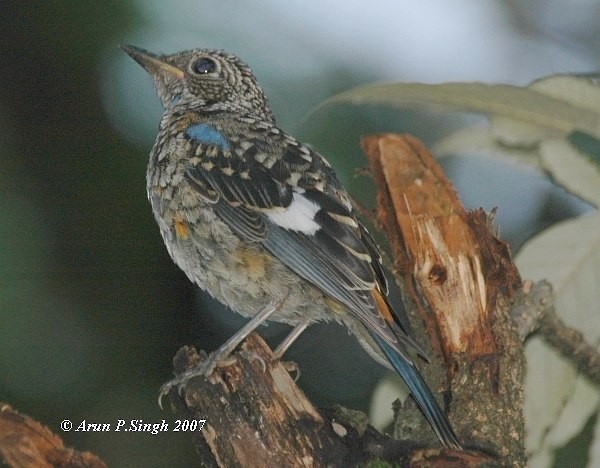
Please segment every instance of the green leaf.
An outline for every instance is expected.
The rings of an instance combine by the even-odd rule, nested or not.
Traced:
[[[580,151],[566,139],[556,140],[550,139],[541,142],[539,149],[542,167],[551,175],[556,182],[564,187],[569,191],[579,196],[583,199],[600,208],[600,168],[585,154]]]
[[[527,88],[508,85],[490,85],[479,83],[450,83],[435,85],[412,83],[362,86],[340,94],[326,101],[324,105],[340,102],[363,104],[375,103],[396,106],[433,106],[442,109],[490,113],[491,119],[488,127],[477,126],[460,130],[438,142],[434,148],[435,154],[490,154],[498,156],[509,156],[536,168],[540,168],[549,173],[558,184],[596,206],[600,206],[600,170],[597,163],[598,139],[600,132],[600,89],[597,76],[560,75],[542,79],[533,83]]]
[[[565,101],[583,109],[588,109],[596,113],[600,108],[600,88],[599,83],[600,75],[596,74],[589,74],[587,75],[554,75],[537,80],[532,83],[529,88],[546,95]]]
[[[402,107],[427,105],[446,110],[486,113],[497,116],[501,116],[566,133],[570,133],[578,130],[600,138],[600,108],[592,109],[568,102],[563,99],[549,96],[545,87],[541,93],[537,89],[501,84],[465,83],[428,84],[414,83],[394,83],[361,86],[339,94],[325,101],[319,108],[338,103],[369,104],[381,104]]]
[[[521,144],[513,145],[509,145],[499,139],[489,126],[484,126],[478,125],[463,128],[452,133],[436,142],[431,149],[432,153],[439,157],[453,155],[486,157],[490,156],[500,158],[508,158],[523,163],[536,169],[541,169],[537,148],[528,147]]]

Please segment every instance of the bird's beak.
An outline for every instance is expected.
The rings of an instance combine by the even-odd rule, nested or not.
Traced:
[[[164,61],[159,57],[141,48],[129,45],[120,45],[120,48],[143,67],[150,75],[155,76],[158,74],[165,74],[177,79],[182,79],[184,76],[184,72],[180,69]]]

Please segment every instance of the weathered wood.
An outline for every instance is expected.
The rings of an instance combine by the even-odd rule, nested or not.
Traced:
[[[205,445],[210,451],[218,467],[238,466],[307,466],[326,466],[330,461],[343,459],[346,449],[331,424],[327,424],[318,412],[297,386],[282,364],[276,360],[272,352],[257,334],[251,334],[241,346],[242,352],[234,354],[235,360],[231,365],[218,368],[207,378],[201,377],[193,379],[185,386],[183,408],[175,392],[170,393],[171,400],[180,411],[191,412],[190,418],[207,419],[201,433],[204,437],[204,442],[200,441],[200,451]],[[202,361],[202,357],[191,348],[182,348],[176,358],[176,374]]]
[[[440,350],[445,362],[430,367],[446,370],[446,399],[451,419],[460,438],[468,446],[488,451],[509,465],[518,466],[525,464],[524,440],[523,389],[524,353],[516,329],[510,318],[510,306],[514,289],[520,288],[520,277],[510,257],[508,246],[493,235],[490,229],[491,222],[483,211],[467,212],[460,202],[453,187],[422,143],[413,137],[389,134],[364,137],[362,144],[378,189],[377,204],[378,219],[392,246],[396,269],[406,294],[417,305],[418,313],[414,325],[423,321],[435,351]],[[425,371],[431,383],[435,377]]]
[[[425,450],[419,442],[397,440],[376,431],[368,422],[364,414],[339,407],[327,410],[318,410],[309,402],[281,363],[274,361],[272,352],[257,334],[252,333],[226,367],[218,367],[208,378],[200,377],[192,379],[185,387],[181,396],[173,389],[169,395],[173,407],[180,417],[206,420],[203,430],[195,433],[194,440],[202,466],[213,467],[248,466],[280,467],[284,466],[315,467],[345,467],[362,466],[376,460],[387,461],[397,466],[460,467],[473,467],[491,459],[485,454],[449,451],[438,448]],[[207,356],[200,356],[191,346],[180,349],[175,358],[176,374],[200,363]]]
[[[89,452],[80,452],[65,446],[61,438],[40,423],[14,410],[7,404],[0,402],[0,461],[11,467],[49,468],[53,467],[76,468],[106,468],[107,466],[100,458]]]

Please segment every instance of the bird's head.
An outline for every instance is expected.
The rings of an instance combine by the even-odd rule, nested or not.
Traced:
[[[181,105],[203,110],[221,110],[252,115],[265,120],[273,120],[272,112],[265,96],[250,68],[235,55],[218,50],[202,49],[195,49],[168,55],[157,55],[137,47],[124,45],[120,47],[144,68],[153,78],[157,92],[165,109]]]

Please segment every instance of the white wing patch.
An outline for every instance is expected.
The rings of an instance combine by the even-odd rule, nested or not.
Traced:
[[[285,210],[277,212],[270,212],[267,216],[272,222],[285,229],[297,231],[310,235],[314,235],[321,227],[314,221],[315,215],[320,209],[318,205],[307,199],[300,193],[294,192],[292,203]]]

